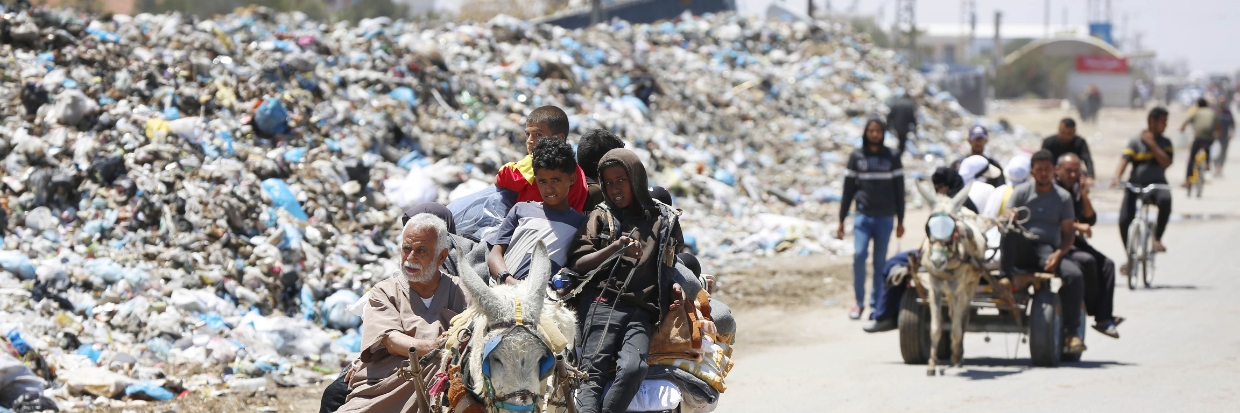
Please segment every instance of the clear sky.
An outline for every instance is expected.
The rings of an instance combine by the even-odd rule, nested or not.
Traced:
[[[1127,11],[1132,31],[1145,33],[1142,42],[1145,48],[1155,50],[1160,61],[1187,59],[1192,70],[1234,74],[1240,67],[1240,0],[1112,0],[1113,24],[1117,27],[1113,35],[1119,37],[1124,30],[1122,17]],[[1003,23],[1041,24],[1044,20],[1045,0],[975,0],[979,22],[992,22],[995,11],[1003,11]],[[921,23],[959,23],[962,0],[917,0],[917,20]],[[1068,9],[1068,24],[1085,24],[1087,19],[1087,0],[1051,0],[1051,24],[1063,24],[1064,9]],[[890,22],[894,15],[895,0],[856,0],[859,13],[872,14],[882,9],[885,21]],[[836,10],[845,10],[854,0],[816,0],[816,4],[824,5],[829,1]]]

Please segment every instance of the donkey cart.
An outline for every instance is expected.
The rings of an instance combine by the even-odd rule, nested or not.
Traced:
[[[1060,297],[1052,289],[1053,273],[1037,273],[1032,275],[1016,275],[1017,285],[1028,285],[1028,287],[1014,291],[1009,295],[996,290],[986,281],[996,277],[984,277],[972,300],[965,328],[965,332],[1002,333],[1015,333],[1027,336],[1032,365],[1042,367],[1055,367],[1061,361],[1074,362],[1080,360],[1081,353],[1064,353]],[[920,270],[915,277],[907,277],[908,289],[901,298],[898,325],[902,357],[906,364],[926,364],[930,355],[930,313],[926,304],[928,291],[925,287],[929,274]],[[951,355],[950,340],[939,340],[939,355]],[[951,321],[947,319],[949,311],[944,310],[943,332],[951,331]],[[1084,339],[1084,312],[1083,310],[1078,336]]]

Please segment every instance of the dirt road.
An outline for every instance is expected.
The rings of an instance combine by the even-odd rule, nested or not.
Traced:
[[[797,307],[758,307],[736,311],[743,341],[736,346],[735,365],[718,412],[799,411],[808,412],[859,411],[1045,411],[1049,408],[1106,412],[1175,411],[1212,412],[1236,411],[1240,403],[1235,384],[1240,382],[1240,334],[1232,327],[1240,323],[1240,300],[1233,299],[1240,288],[1240,257],[1232,246],[1240,244],[1240,220],[1233,217],[1240,202],[1240,177],[1211,181],[1202,199],[1187,199],[1182,189],[1174,192],[1173,208],[1180,219],[1172,223],[1164,239],[1170,253],[1160,256],[1155,288],[1130,291],[1121,285],[1115,295],[1115,312],[1129,319],[1121,328],[1122,339],[1114,340],[1089,330],[1083,361],[1053,369],[1029,367],[1029,350],[1017,335],[992,334],[988,343],[980,332],[966,335],[964,369],[948,369],[946,377],[926,378],[923,367],[902,364],[896,332],[868,334],[861,331],[861,322],[847,320],[845,305],[824,300],[847,301],[848,278],[836,276],[840,294]],[[1098,126],[1082,126],[1082,135],[1090,139],[1099,167],[1098,182],[1109,182],[1124,142],[1142,128],[1144,113],[1135,111],[1104,111]],[[1091,242],[1114,259],[1122,255],[1115,218],[1121,191],[1095,188],[1102,220]],[[1025,106],[994,114],[1043,133],[1052,133],[1058,119],[1066,114],[1056,110],[1038,110]],[[1174,185],[1182,181],[1186,150],[1179,150],[1169,177]],[[1183,109],[1173,108],[1172,127],[1183,119]]]

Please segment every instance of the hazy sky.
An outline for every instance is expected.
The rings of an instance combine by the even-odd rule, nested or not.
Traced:
[[[1126,11],[1129,15],[1129,24],[1134,32],[1144,32],[1142,43],[1147,49],[1156,51],[1159,59],[1164,61],[1186,59],[1193,70],[1233,73],[1240,68],[1240,0],[1112,0],[1113,22],[1116,26],[1115,36],[1120,36],[1123,29],[1122,17]],[[979,23],[993,21],[994,11],[1003,11],[1003,23],[1043,24],[1045,0],[976,0]],[[917,0],[917,21],[923,23],[959,23],[961,0]],[[1068,11],[1068,24],[1085,24],[1087,19],[1086,0],[1051,0],[1051,24],[1062,24],[1065,7]],[[856,0],[859,13],[873,14],[881,8],[888,22],[893,18],[895,0]],[[838,11],[847,8],[854,0],[829,0]],[[828,0],[816,0],[816,4],[825,5]]]

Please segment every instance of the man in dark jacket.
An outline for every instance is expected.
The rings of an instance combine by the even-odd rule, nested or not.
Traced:
[[[1085,185],[1092,185],[1095,175],[1095,167],[1090,153],[1089,146],[1085,139],[1076,135],[1076,122],[1070,118],[1063,118],[1060,123],[1057,134],[1043,139],[1042,148],[1049,151],[1056,160],[1060,159],[1064,154],[1069,153],[1075,154],[1084,167]]]
[[[909,132],[915,132],[917,124],[916,115],[916,103],[906,95],[902,94],[892,102],[886,121],[890,130],[897,138],[900,143],[896,152],[897,157],[901,155],[905,152]]]
[[[988,143],[988,131],[984,126],[976,125],[970,128],[968,137],[970,146],[970,154],[959,159],[952,163],[951,169],[956,170],[960,170],[961,163],[970,156],[980,156],[986,159],[989,164],[995,167],[998,171],[988,171],[988,168],[980,170],[978,177],[989,172],[993,172],[992,176],[987,176],[985,182],[996,188],[1003,186],[1006,182],[1003,176],[1003,165],[996,160],[985,155],[985,149]]]
[[[840,211],[840,220],[836,238],[843,239],[844,231],[844,221],[855,198],[857,205],[854,220],[854,240],[855,248],[853,269],[856,304],[849,313],[850,319],[859,319],[864,309],[864,298],[866,274],[865,265],[871,240],[873,240],[874,255],[872,261],[874,277],[869,306],[874,307],[882,282],[880,272],[884,265],[894,221],[896,236],[902,238],[904,231],[903,223],[905,195],[902,165],[899,157],[882,144],[885,126],[881,120],[871,118],[864,130],[863,147],[854,151],[848,160]]]

